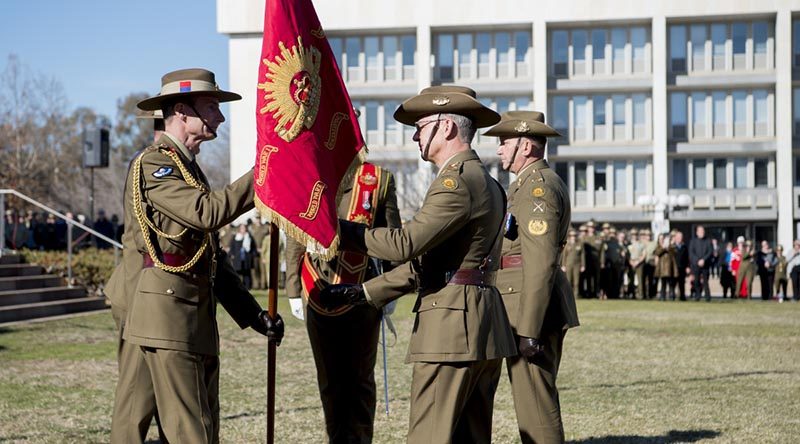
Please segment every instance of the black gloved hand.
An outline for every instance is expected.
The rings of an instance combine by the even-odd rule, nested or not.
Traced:
[[[533,360],[544,352],[544,348],[537,339],[528,337],[520,336],[518,346],[520,354],[522,357],[529,361]]]
[[[284,335],[284,322],[279,314],[276,314],[276,320],[271,318],[266,310],[262,310],[258,315],[257,319],[251,327],[259,333],[268,337],[268,340],[277,344],[275,345],[280,345]]]
[[[362,305],[367,303],[362,284],[335,284],[328,286],[321,291],[320,296],[320,302],[327,310],[334,310],[347,305]]]

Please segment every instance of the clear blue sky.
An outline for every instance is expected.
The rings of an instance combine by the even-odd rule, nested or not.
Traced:
[[[228,89],[228,65],[227,36],[216,32],[216,0],[0,0],[0,70],[6,69],[9,53],[18,55],[21,62],[35,72],[56,78],[63,86],[71,108],[87,106],[115,120],[117,100],[132,92],[158,93],[161,75],[171,70],[201,66],[214,71],[221,87]]]

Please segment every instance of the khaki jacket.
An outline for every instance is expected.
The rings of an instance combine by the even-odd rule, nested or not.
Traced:
[[[585,248],[582,241],[577,241],[573,244],[567,243],[564,247],[564,249],[561,255],[561,266],[567,269],[574,268],[585,268],[586,262]]]
[[[115,271],[107,287],[107,292],[112,302],[123,306],[126,313],[124,339],[137,345],[214,355],[219,353],[215,303],[220,302],[243,329],[255,322],[260,306],[243,286],[217,241],[216,231],[253,207],[253,172],[249,172],[222,190],[203,192],[189,185],[175,162],[165,154],[166,150],[177,152],[190,174],[207,187],[208,183],[201,170],[187,158],[169,137],[163,135],[157,143],[140,153],[142,170],[140,178],[143,202],[149,218],[158,229],[167,234],[178,234],[186,227],[186,233],[176,239],[169,239],[147,232],[159,255],[166,253],[191,258],[198,250],[206,233],[210,233],[212,239],[200,261],[187,272],[172,273],[156,268],[142,268],[143,254],[147,252],[142,231],[133,213],[132,198],[134,168],[130,169],[125,194],[125,225],[123,262]],[[213,258],[216,258],[216,282],[211,280]]]
[[[676,257],[676,252],[675,247],[671,245],[666,249],[659,245],[654,251],[655,256],[658,257],[657,266],[655,276],[659,278],[664,278],[677,277],[679,272]]]
[[[518,178],[510,187],[508,211],[516,222],[516,228],[507,223],[502,252],[503,256],[522,254],[523,267],[502,269],[498,276],[498,283],[514,332],[519,336],[539,338],[545,333],[578,326],[579,322],[572,288],[565,274],[560,268],[561,247],[565,245],[571,217],[571,208],[567,187],[555,172],[551,169],[544,159],[535,162],[522,171]],[[571,250],[582,246],[579,242]]]
[[[402,228],[378,228],[366,230],[361,226],[345,225],[342,236],[344,246],[386,260],[406,263],[365,283],[364,287],[373,305],[380,307],[416,288],[414,265],[410,261],[417,258],[423,276],[441,275],[445,272],[461,269],[476,269],[487,264],[489,270],[496,269],[500,253],[501,228],[504,210],[503,190],[489,174],[474,151],[469,150],[453,157],[430,186],[421,208],[414,218]],[[406,362],[465,362],[501,358],[516,355],[516,343],[500,296],[495,286],[446,285],[438,289],[420,289],[414,309],[416,317]]]
[[[376,167],[380,172],[380,182],[376,191],[378,195],[373,226],[380,227],[399,228],[401,224],[397,202],[395,181],[392,173],[384,169]],[[301,274],[303,258],[307,248],[292,238],[287,238],[287,244],[286,291],[289,298],[302,297]],[[325,261],[317,255],[311,255],[311,262],[321,278],[328,282],[333,282],[337,267],[338,256],[330,261]],[[338,218],[345,219],[349,216],[349,205],[351,201],[353,185],[351,182],[343,191],[337,211]],[[377,270],[369,264],[364,280],[370,279],[378,275]],[[387,262],[383,267],[387,272],[391,267]],[[354,181],[359,179],[354,177]]]

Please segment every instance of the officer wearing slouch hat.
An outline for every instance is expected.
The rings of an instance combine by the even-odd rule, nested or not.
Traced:
[[[554,129],[544,123],[544,114],[534,111],[512,111],[502,114],[500,122],[483,135],[501,138],[497,152],[504,168],[518,177],[510,186],[501,261],[497,282],[518,343],[519,355],[506,358],[521,439],[523,443],[564,443],[564,434],[556,383],[565,333],[568,329],[579,325],[573,292],[566,275],[559,265],[570,227],[571,211],[568,188],[544,158],[547,137],[560,136]]]
[[[218,243],[216,231],[253,206],[253,172],[249,172],[222,190],[210,191],[207,179],[195,161],[202,142],[216,137],[216,129],[224,120],[218,103],[241,99],[239,95],[218,89],[212,72],[201,69],[172,71],[163,77],[160,95],[141,101],[137,106],[144,111],[162,110],[165,118],[165,132],[154,144],[144,149],[134,160],[129,172],[125,194],[126,231],[123,236],[123,267],[115,272],[107,286],[124,304],[124,342],[138,346],[130,362],[120,362],[121,367],[132,367],[138,377],[127,386],[117,388],[117,394],[127,391],[135,397],[148,389],[154,394],[164,433],[170,442],[214,443],[219,441],[219,403],[218,398],[219,344],[215,305],[220,302],[241,328],[250,327],[278,342],[284,333],[281,318],[271,319],[244,287]],[[113,423],[129,429],[134,418],[115,408]],[[131,435],[116,436],[112,430],[112,442],[132,442]],[[127,384],[122,378],[118,384]]]
[[[440,169],[415,217],[402,228],[366,228],[362,225],[341,222],[342,248],[359,251],[381,259],[407,263],[361,285],[330,286],[326,291],[334,306],[345,303],[368,303],[380,307],[416,288],[419,294],[414,309],[416,317],[406,361],[414,364],[411,391],[410,421],[407,439],[408,443],[491,442],[493,399],[499,379],[501,359],[516,354],[516,346],[500,296],[494,284],[500,252],[505,201],[503,189],[490,175],[470,145],[476,128],[490,126],[499,120],[497,113],[481,104],[471,89],[458,86],[436,86],[423,89],[420,94],[405,101],[393,115],[397,121],[417,128],[413,139],[418,142],[422,158],[435,164]]]

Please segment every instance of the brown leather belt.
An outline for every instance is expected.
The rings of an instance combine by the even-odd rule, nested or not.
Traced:
[[[167,265],[172,266],[178,267],[182,266],[187,263],[191,259],[182,255],[166,253],[162,253],[161,262]],[[143,259],[143,268],[151,268],[155,266],[153,260],[150,255],[146,253],[142,253]]]
[[[419,287],[423,290],[436,290],[440,289],[446,285],[472,285],[485,287],[494,286],[496,279],[496,272],[476,269],[459,269],[457,270],[442,272],[423,272],[419,277]]]
[[[522,255],[509,255],[507,256],[501,256],[500,269],[516,268],[520,268],[523,264]]]

